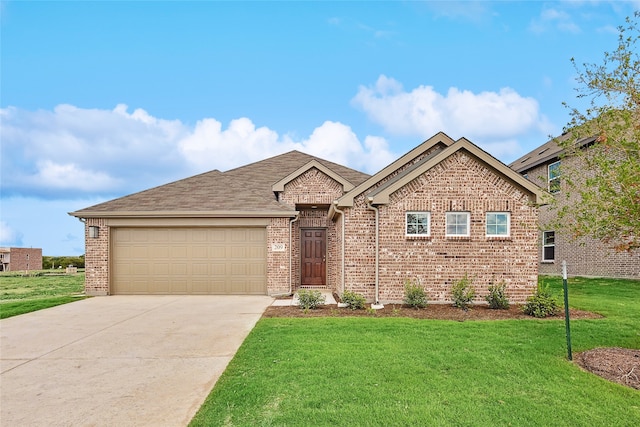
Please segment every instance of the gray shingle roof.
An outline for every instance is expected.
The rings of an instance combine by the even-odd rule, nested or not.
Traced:
[[[286,153],[224,172],[215,170],[136,193],[76,211],[70,214],[82,218],[84,214],[104,212],[143,212],[184,211],[203,212],[219,211],[266,212],[292,211],[292,208],[278,202],[272,190],[272,185],[314,159],[355,185],[361,184],[369,175],[326,160],[296,151]]]
[[[558,137],[552,139],[516,160],[509,165],[510,168],[521,174],[537,166],[559,157],[563,153],[564,149],[560,147],[558,143],[566,141],[573,136],[569,133],[566,133]],[[587,137],[576,142],[577,146],[584,146],[594,141],[596,137]]]

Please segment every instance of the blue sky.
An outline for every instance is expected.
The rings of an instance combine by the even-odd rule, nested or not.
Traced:
[[[295,149],[373,173],[440,130],[455,138],[466,137],[507,164],[560,132],[569,119],[562,102],[577,106],[575,74],[569,58],[579,63],[601,63],[604,52],[616,49],[618,26],[640,6],[640,1],[588,1],[320,2],[139,2],[4,1],[0,3],[0,135],[1,143],[0,246],[42,247],[44,255],[76,255],[84,253],[83,225],[68,212],[212,169],[225,170]]]

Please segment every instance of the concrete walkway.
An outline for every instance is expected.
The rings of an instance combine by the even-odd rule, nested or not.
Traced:
[[[299,305],[298,293],[297,293],[291,298],[276,299],[273,303],[272,306],[289,306],[293,305],[295,306]],[[322,290],[321,293],[325,298],[325,305],[336,305],[337,303],[333,295],[333,292],[328,290]]]
[[[190,421],[245,338],[273,299],[265,296],[111,296],[93,298],[0,321],[0,425],[5,426],[184,426]]]

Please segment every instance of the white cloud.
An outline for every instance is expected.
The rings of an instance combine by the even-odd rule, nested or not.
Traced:
[[[555,28],[561,31],[576,34],[581,33],[581,28],[574,21],[570,14],[563,10],[552,8],[544,8],[539,17],[533,19],[530,24],[529,30],[535,33],[542,33]]]
[[[197,122],[194,130],[187,136],[177,142],[180,152],[186,160],[202,171],[215,168],[224,170],[294,149],[292,144],[287,141],[280,141],[277,133],[265,127],[256,128],[252,121],[246,118],[232,120],[227,129],[223,129],[221,122],[211,118],[207,118]]]
[[[42,186],[55,189],[62,189],[88,191],[104,191],[117,187],[120,182],[116,179],[103,172],[96,172],[82,169],[74,164],[58,164],[48,160],[38,162],[37,166],[38,170],[36,174],[30,177],[30,181],[33,186]]]
[[[0,246],[5,247],[18,247],[22,246],[22,234],[14,229],[8,224],[4,221],[0,220]]]
[[[143,189],[149,178],[164,175],[169,179],[178,178],[185,164],[174,162],[179,155],[174,141],[187,133],[188,128],[178,121],[171,121],[154,118],[143,110],[136,110],[131,114],[127,113],[125,105],[119,105],[113,110],[85,109],[69,105],[59,105],[51,111],[45,110],[29,111],[11,107],[1,110],[2,152],[2,187],[5,194],[29,194],[44,197],[57,197],[62,194],[72,196],[76,193],[120,193],[125,182],[135,189]]]
[[[2,193],[6,196],[27,196],[51,199],[62,197],[77,198],[89,195],[114,196],[123,195],[213,169],[225,170],[292,150],[299,150],[365,171],[373,172],[380,163],[387,162],[392,155],[382,138],[366,137],[362,143],[349,126],[336,122],[325,122],[314,130],[308,138],[295,140],[288,135],[281,135],[267,127],[258,127],[248,118],[233,119],[226,128],[215,118],[203,118],[192,127],[177,120],[167,120],[155,117],[140,108],[130,113],[126,105],[119,104],[113,110],[85,109],[70,105],[60,105],[51,110],[28,111],[12,107],[0,109],[2,140],[1,152],[2,170]]]
[[[548,133],[550,126],[547,119],[539,112],[539,105],[535,99],[522,96],[510,88],[503,88],[496,92],[487,92],[475,93],[453,87],[445,94],[439,94],[432,86],[420,86],[410,91],[405,91],[399,82],[382,74],[373,87],[361,87],[351,103],[366,112],[370,119],[383,127],[387,131],[397,135],[413,135],[426,138],[442,130],[454,138],[464,136],[486,148],[492,146],[491,153],[496,156],[517,152],[516,138],[532,132]]]
[[[375,166],[388,160],[392,155],[389,151],[385,141],[380,137],[376,145],[367,145],[370,137],[365,138],[364,146],[349,126],[336,122],[327,121],[313,131],[309,138],[296,142],[286,135],[281,137],[274,131],[265,127],[256,128],[252,121],[246,118],[240,118],[232,121],[227,129],[223,129],[222,124],[215,119],[206,119],[198,122],[193,132],[179,142],[180,150],[187,160],[201,170],[216,168],[224,170],[293,150],[297,150],[361,170],[371,172],[375,171]]]

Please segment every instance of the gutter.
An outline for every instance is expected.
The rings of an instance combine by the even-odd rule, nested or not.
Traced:
[[[153,218],[262,218],[285,217],[291,217],[293,211],[231,211],[221,210],[219,211],[81,211],[69,212],[68,215],[80,218]]]
[[[379,212],[378,208],[372,205],[373,199],[372,197],[367,197],[367,209],[375,212],[375,294],[374,303],[370,304],[372,309],[381,309],[385,307],[379,302]]]
[[[339,213],[341,216],[342,237],[341,242],[341,283],[342,295],[345,291],[345,218],[344,211],[340,210],[337,206],[339,201],[335,200],[332,205],[334,212]]]

